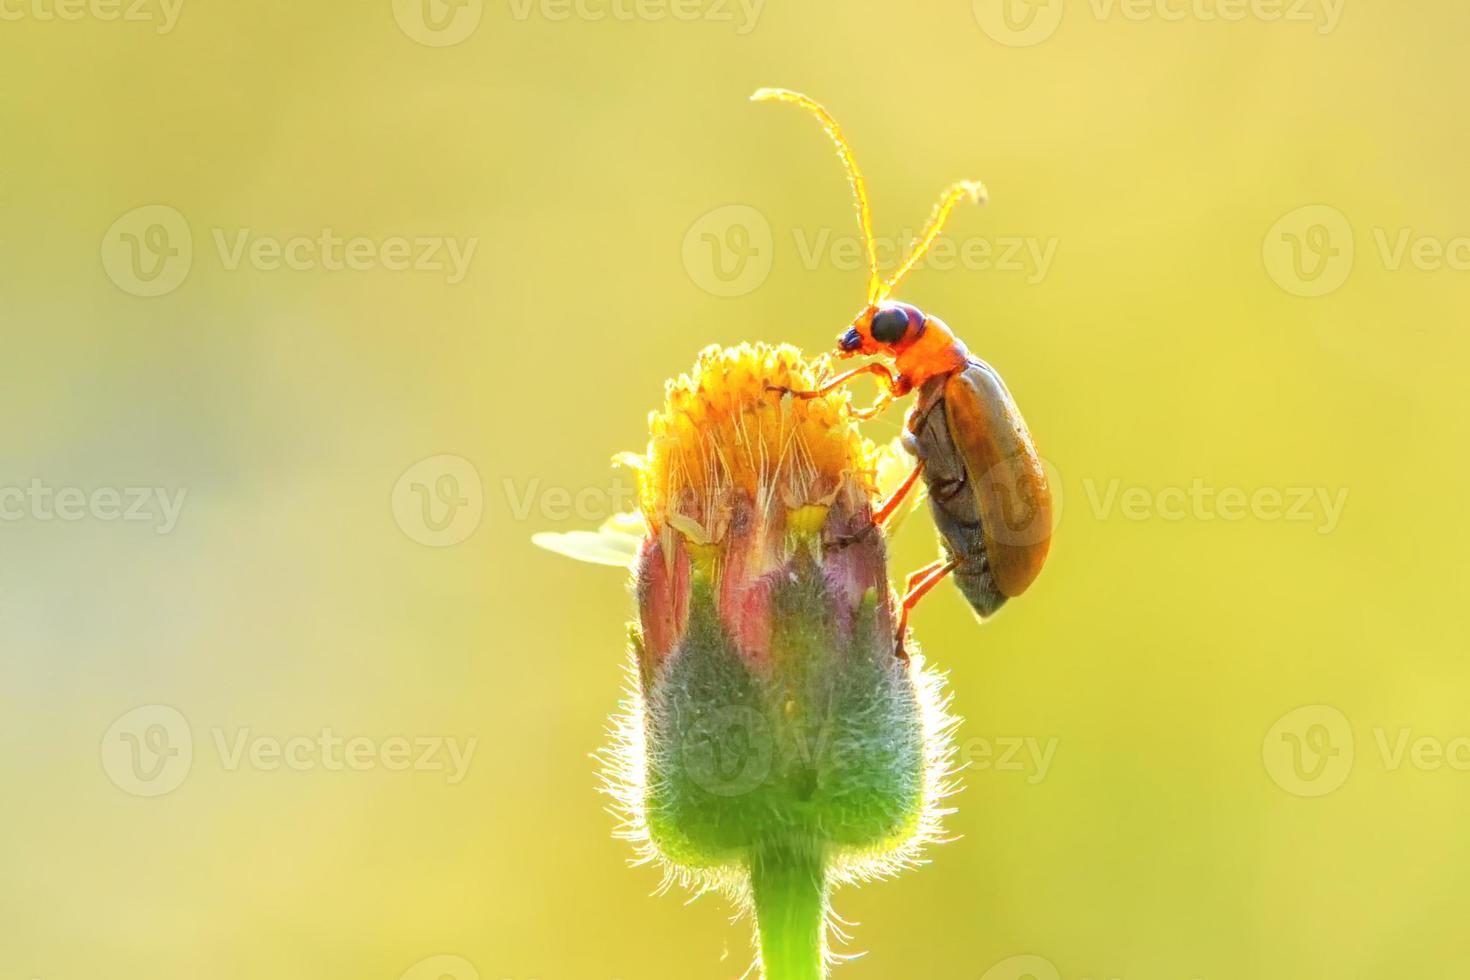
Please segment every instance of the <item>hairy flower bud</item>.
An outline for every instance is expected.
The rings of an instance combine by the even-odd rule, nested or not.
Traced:
[[[879,453],[858,433],[846,393],[804,398],[787,393],[814,389],[827,364],[805,361],[793,347],[744,346],[703,351],[692,373],[669,383],[664,408],[651,414],[647,454],[621,459],[638,470],[645,535],[633,562],[639,622],[630,632],[637,686],[616,726],[617,745],[605,755],[608,785],[627,819],[624,832],[675,881],[699,890],[720,889],[756,910],[763,969],[771,980],[824,976],[826,896],[831,886],[888,874],[914,861],[923,845],[936,840],[951,751],[939,680],[916,654],[906,661],[894,656],[894,599],[888,583],[884,536],[872,524]]]

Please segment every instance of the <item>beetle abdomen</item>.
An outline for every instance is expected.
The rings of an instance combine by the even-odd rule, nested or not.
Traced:
[[[978,570],[967,563],[959,565],[953,574],[957,586],[980,618],[990,618],[1009,598],[998,588],[990,571],[987,561],[981,560]]]
[[[952,575],[956,585],[980,618],[985,619],[995,613],[1008,600],[994,579],[980,526],[965,527],[955,523],[949,515],[935,505],[934,515],[941,532],[941,548],[947,561],[959,561]]]
[[[953,577],[956,585],[979,616],[984,619],[997,611],[1007,599],[992,574],[976,495],[971,487],[969,471],[951,436],[943,399],[943,379],[937,379],[924,387],[904,434],[904,445],[925,464],[922,473],[928,492],[930,509],[940,536],[941,547],[946,560],[958,562]]]
[[[1049,550],[1051,534],[1051,496],[1046,476],[1020,413],[999,375],[984,362],[972,357],[967,368],[948,377],[944,385],[943,407],[950,437],[959,458],[963,460],[984,537],[984,548],[995,583],[1005,596],[1018,597],[1038,575]]]

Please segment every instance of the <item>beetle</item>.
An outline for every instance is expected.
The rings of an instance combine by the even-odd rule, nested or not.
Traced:
[[[901,485],[874,513],[871,528],[884,527],[922,475],[944,556],[907,577],[896,634],[896,654],[903,659],[909,612],[942,580],[950,575],[982,621],[1026,590],[1038,576],[1048,554],[1052,530],[1052,501],[1047,475],[1017,405],[997,372],[969,349],[941,319],[890,297],[939,235],[952,210],[966,199],[982,204],[986,192],[979,182],[961,181],[944,190],[925,229],[895,272],[885,279],[879,272],[865,181],[846,138],[830,113],[812,98],[786,89],[761,89],[751,99],[794,104],[814,114],[836,146],[852,188],[870,272],[867,304],[836,341],[838,357],[879,356],[893,362],[874,361],[830,379],[813,391],[787,391],[797,397],[817,397],[868,373],[877,376],[883,388],[875,405],[854,413],[864,420],[878,415],[894,400],[917,390],[917,397],[906,418],[902,442],[918,463]]]

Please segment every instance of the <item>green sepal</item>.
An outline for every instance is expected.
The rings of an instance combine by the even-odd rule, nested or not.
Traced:
[[[647,685],[648,791],[646,818],[653,842],[670,862],[695,869],[748,864],[757,849],[797,847],[832,857],[844,851],[877,852],[904,839],[918,820],[922,804],[924,759],[918,703],[908,665],[894,656],[892,636],[880,628],[876,593],[870,590],[855,612],[849,639],[838,627],[836,600],[815,560],[800,551],[773,591],[769,658],[756,664],[741,655],[719,618],[714,587],[702,574],[692,577],[688,629],[679,645]]]

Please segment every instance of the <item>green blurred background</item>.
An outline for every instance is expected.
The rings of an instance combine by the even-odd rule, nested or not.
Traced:
[[[950,179],[984,178],[993,203],[956,214],[951,258],[916,273],[902,295],[944,318],[1006,376],[1064,498],[1050,565],[1032,591],[983,628],[946,586],[914,618],[929,657],[949,673],[972,772],[932,866],[836,898],[867,957],[838,972],[852,979],[1463,977],[1470,958],[1470,713],[1463,527],[1470,196],[1465,190],[1468,8],[1457,2],[1239,5],[1231,0],[871,3],[582,0],[254,4],[6,0],[0,20],[0,267],[4,268],[0,520],[0,977],[628,980],[738,976],[749,962],[748,929],[717,901],[650,897],[657,873],[625,867],[590,761],[621,688],[627,594],[619,574],[533,550],[530,534],[590,527],[629,502],[609,455],[643,445],[645,414],[703,344],[753,339],[824,349],[863,298],[847,191],[831,149],[808,118],[744,100],[759,85],[797,87],[829,103],[856,143],[886,242],[913,231]],[[107,490],[186,492],[176,520],[122,520]],[[474,749],[463,776],[389,757],[437,736]],[[367,740],[357,768],[295,743],[295,764],[272,763],[269,751],[324,732]],[[936,552],[922,514],[895,543],[895,578]],[[319,252],[324,231],[364,240],[350,269]],[[1053,749],[1044,771],[1023,749],[1001,765],[1009,740]],[[74,490],[62,520],[31,489]],[[444,239],[474,250],[457,277]],[[871,426],[876,438],[898,432],[897,412]]]

